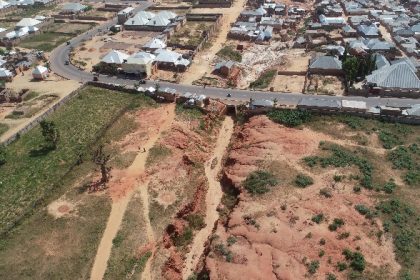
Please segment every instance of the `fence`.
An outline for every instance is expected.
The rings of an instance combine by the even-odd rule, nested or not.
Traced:
[[[55,111],[70,100],[70,99],[78,94],[86,85],[84,85],[79,88],[63,98],[46,111],[37,117],[17,132],[1,143],[1,144],[6,145],[8,145],[17,139],[22,135],[26,133]]]

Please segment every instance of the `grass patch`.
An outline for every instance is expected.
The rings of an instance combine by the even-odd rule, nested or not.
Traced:
[[[150,99],[141,95],[134,95],[92,87],[86,87],[76,96],[46,119],[55,123],[61,136],[60,141],[56,149],[48,152],[39,149],[45,143],[38,126],[7,147],[6,163],[0,170],[1,183],[0,188],[0,232],[4,232],[11,227],[26,214],[30,213],[35,207],[41,203],[58,188],[62,185],[61,179],[74,167],[80,156],[90,158],[91,146],[97,143],[110,124],[126,110],[131,107],[133,103],[147,105]]]
[[[140,279],[140,275],[148,258],[150,257],[149,252],[140,257],[138,255],[138,248],[139,248],[147,243],[147,237],[145,231],[145,222],[143,218],[143,205],[140,196],[133,196],[132,200],[129,203],[119,231],[113,242],[113,246],[104,279],[126,279],[131,276],[134,279]],[[134,275],[130,275],[134,270]]]
[[[67,41],[73,37],[71,35],[67,35],[56,33],[50,32],[46,32],[44,33],[40,33],[35,35],[27,36],[29,37],[23,39],[19,44],[20,47],[22,47],[30,49],[36,49],[42,51],[48,52],[51,51],[61,44]]]
[[[267,116],[273,121],[277,123],[279,123],[289,127],[295,127],[301,125],[306,122],[310,119],[311,115],[310,113],[306,111],[277,109],[278,110],[273,110],[267,113]]]
[[[275,176],[270,173],[266,171],[260,170],[250,173],[246,178],[243,183],[244,188],[251,194],[254,195],[259,194],[263,194],[269,192],[270,188],[275,186],[279,183]]]
[[[193,120],[197,120],[201,119],[203,115],[204,115],[202,111],[197,108],[187,108],[185,107],[181,104],[177,104],[176,107],[175,112],[177,116],[184,120],[192,121]]]
[[[224,59],[229,60],[240,62],[242,61],[242,54],[238,51],[234,50],[232,46],[225,46],[216,53],[219,57]]]
[[[9,128],[9,126],[5,124],[1,123],[0,124],[0,136],[4,134]]]
[[[296,177],[295,181],[295,185],[301,188],[306,188],[308,186],[312,185],[314,182],[312,178],[312,177],[309,176],[304,174],[298,174]]]
[[[27,93],[23,99],[23,101],[28,101],[35,98],[39,96],[40,94],[39,92],[31,91],[28,94]]]
[[[263,72],[258,78],[258,79],[250,83],[250,88],[261,89],[267,88],[273,80],[277,74],[277,70],[270,70]]]
[[[146,162],[146,166],[150,166],[158,162],[163,160],[167,157],[171,155],[172,153],[170,149],[162,145],[158,144],[154,145],[149,151],[148,158],[147,156]]]

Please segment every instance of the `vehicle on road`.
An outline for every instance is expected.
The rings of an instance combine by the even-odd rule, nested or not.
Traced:
[[[146,84],[146,81],[144,79],[140,79],[139,82],[139,84]]]
[[[65,65],[69,65],[69,61],[67,61],[69,60],[65,61],[64,65],[65,63]]]
[[[231,94],[229,93],[228,92],[227,97],[231,97]]]
[[[70,41],[67,41],[66,44],[69,45],[71,44]]]

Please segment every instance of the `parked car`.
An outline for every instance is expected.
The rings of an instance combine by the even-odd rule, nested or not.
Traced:
[[[65,65],[69,65],[69,61],[65,61],[64,65],[65,63]]]
[[[144,79],[140,79],[139,82],[139,84],[146,84],[146,81]]]

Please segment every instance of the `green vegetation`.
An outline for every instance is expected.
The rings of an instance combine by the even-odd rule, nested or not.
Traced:
[[[344,249],[342,254],[344,255],[347,261],[350,261],[350,266],[353,270],[357,271],[361,271],[360,272],[364,270],[366,265],[365,262],[364,256],[359,252],[353,252],[348,249]]]
[[[69,35],[68,35],[50,32],[44,32],[46,33],[41,33],[24,38],[19,44],[19,46],[30,49],[36,49],[38,50],[47,52],[51,51],[61,44],[67,41],[73,37]]]
[[[25,95],[23,99],[23,101],[28,101],[37,97],[41,94],[40,93],[33,91],[31,91]]]
[[[228,246],[230,246],[236,243],[237,241],[236,237],[232,236],[230,236],[227,238],[227,242]]]
[[[0,136],[4,134],[9,128],[8,125],[1,123],[0,124]]]
[[[371,219],[373,216],[374,215],[370,209],[366,206],[362,204],[359,204],[355,205],[355,210],[357,211],[362,215],[369,219]]]
[[[113,245],[104,279],[108,280],[115,279],[125,279],[131,277],[136,278],[140,278],[139,275],[144,269],[144,265],[151,254],[147,252],[141,256],[138,255],[138,249],[143,246],[148,242],[145,230],[145,222],[143,216],[143,206],[141,196],[133,196],[132,200],[129,203],[119,231],[113,241]]]
[[[294,180],[295,185],[301,188],[306,188],[308,186],[313,184],[314,183],[313,179],[309,176],[304,174],[298,174],[296,177],[295,182]]]
[[[319,261],[317,260],[313,261],[311,261],[307,266],[308,272],[311,274],[315,274],[316,272],[319,268]]]
[[[310,119],[311,115],[309,112],[305,111],[297,110],[281,109],[277,109],[271,111],[267,113],[267,116],[273,121],[284,125],[290,127],[295,127],[301,125],[306,122]]]
[[[4,145],[0,145],[0,166],[6,163],[7,162],[6,158],[7,154],[6,147]]]
[[[338,262],[337,265],[338,272],[339,270],[340,272],[346,270],[347,268],[347,264],[343,262]]]
[[[324,214],[322,213],[315,215],[310,219],[314,222],[318,224],[320,224],[324,219]]]
[[[270,173],[266,171],[260,170],[250,173],[248,176],[244,181],[243,184],[244,188],[251,194],[253,195],[258,194],[262,194],[267,193],[270,189],[270,187],[275,187],[278,183],[278,181],[275,176]]]
[[[334,274],[330,273],[329,272],[326,276],[326,280],[336,280],[337,278]]]
[[[34,129],[23,135],[18,140],[7,147],[6,163],[0,169],[0,175],[2,182],[0,189],[0,233],[12,227],[24,216],[32,211],[49,196],[62,186],[62,178],[74,167],[81,157],[90,158],[91,148],[105,131],[109,125],[127,109],[154,104],[152,100],[140,95],[133,95],[91,87],[86,87],[76,96],[50,116],[46,120],[54,123],[60,133],[60,142],[56,149],[46,152],[38,149],[44,142],[40,129]]]
[[[195,108],[187,108],[182,105],[183,104],[178,104],[176,105],[176,109],[175,111],[177,116],[184,120],[198,120],[202,118],[203,117],[203,113],[200,109],[193,107]]]
[[[163,160],[167,157],[171,155],[172,153],[170,149],[162,145],[158,144],[154,145],[149,151],[148,156],[146,160],[146,166],[150,166],[158,162]]]
[[[358,77],[364,78],[365,76],[370,74],[375,68],[375,61],[374,57],[370,54],[369,56],[365,57],[355,57],[347,56],[347,52],[343,56],[343,69],[346,75],[346,79],[350,86],[355,82]]]
[[[224,47],[218,51],[216,55],[224,59],[229,60],[240,62],[242,61],[242,54],[238,51],[234,50],[232,46],[226,46]]]
[[[420,153],[417,144],[414,143],[407,147],[405,146],[399,146],[389,152],[387,157],[389,161],[391,161],[392,165],[394,169],[403,170],[407,171],[403,177],[405,183],[412,186],[420,184]],[[388,185],[383,188],[388,190],[395,189],[395,186]]]
[[[250,83],[250,88],[259,89],[263,89],[268,87],[273,80],[277,74],[277,70],[273,69],[274,70],[269,70],[262,73],[258,78],[258,79]]]
[[[181,234],[174,237],[173,239],[174,245],[178,247],[182,247],[186,246],[192,241],[193,235],[193,231],[191,227],[188,227],[184,229],[184,230]]]
[[[329,224],[328,229],[331,231],[335,231],[339,228],[343,226],[345,224],[344,220],[339,218],[335,218],[333,221],[333,223]]]
[[[186,219],[188,222],[190,227],[191,227],[195,230],[199,230],[205,227],[206,225],[206,224],[202,215],[195,214],[191,214],[187,216]]]
[[[41,131],[43,137],[45,141],[45,143],[43,146],[43,148],[55,150],[57,146],[60,136],[58,129],[53,121],[42,120],[40,123]]]
[[[413,208],[398,199],[395,198],[381,202],[377,207],[377,210],[381,213],[384,219],[384,228],[385,232],[391,232],[394,237],[394,242],[397,258],[399,262],[409,267],[413,265],[420,247],[420,218]]]
[[[325,142],[321,142],[320,146],[322,150],[331,152],[332,154],[326,157],[321,157],[313,156],[308,158],[304,158],[304,162],[310,166],[314,166],[317,162],[324,168],[329,166],[338,167],[348,167],[352,165],[356,165],[359,169],[362,175],[361,182],[362,186],[370,189],[373,187],[372,182],[373,165],[365,159],[358,156],[353,152],[346,149],[336,144]]]
[[[321,190],[320,188],[319,194],[327,198],[331,198],[332,196],[332,190],[329,188],[322,188]]]
[[[214,248],[214,252],[219,255],[224,257],[227,262],[231,262],[233,259],[233,253],[221,243],[217,244],[216,244]]]

